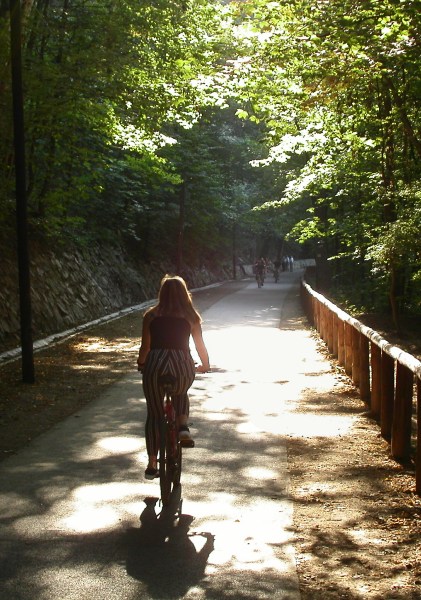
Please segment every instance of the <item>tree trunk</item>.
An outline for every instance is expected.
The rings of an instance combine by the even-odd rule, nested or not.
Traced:
[[[397,107],[404,130],[406,135],[413,146],[419,158],[421,158],[421,140],[417,136],[414,128],[406,110],[405,104],[394,83],[392,80],[388,79],[388,84],[391,91],[394,102]]]
[[[14,136],[15,175],[16,179],[16,210],[19,288],[21,335],[22,365],[22,378],[25,383],[34,383],[34,370],[32,328],[31,292],[30,283],[30,268],[28,238],[26,176],[25,143],[24,112],[22,73],[21,42],[22,42],[20,0],[11,0],[10,13],[12,79]]]
[[[234,220],[233,227],[233,231],[232,258],[233,278],[235,281],[237,277],[236,275],[237,253],[237,242],[236,238],[237,230],[237,225],[235,221]]]
[[[384,78],[381,89],[380,106],[381,116],[384,124],[383,139],[383,183],[385,191],[385,200],[383,208],[383,215],[385,223],[391,223],[395,221],[397,217],[396,213],[395,196],[396,185],[395,178],[395,151],[394,132],[395,124],[392,112],[393,108],[392,103],[390,83],[389,78]],[[389,299],[393,322],[397,330],[399,326],[398,289],[398,274],[396,266],[392,262],[389,266],[389,276],[390,280],[389,295]]]

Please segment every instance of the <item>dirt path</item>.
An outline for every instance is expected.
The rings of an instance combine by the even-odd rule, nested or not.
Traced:
[[[290,407],[291,420],[296,418],[300,424],[311,423],[312,427],[290,433],[287,441],[291,484],[290,494],[294,502],[295,541],[302,600],[333,599],[421,599],[421,553],[419,541],[421,530],[421,499],[415,496],[413,470],[399,465],[390,459],[387,444],[380,436],[377,424],[370,419],[349,380],[333,361],[329,360],[331,372],[335,374],[335,387]],[[65,342],[36,354],[37,381],[32,387],[19,382],[15,363],[0,368],[0,451],[2,459],[17,451],[32,439],[94,398],[106,387],[117,380],[133,366],[140,335],[140,315],[133,314],[84,332]],[[283,317],[283,326],[308,329],[296,299],[293,295]],[[200,294],[196,302],[202,311],[227,291],[217,288]],[[315,433],[314,424],[319,420],[324,425]],[[326,353],[324,344],[320,343],[320,352]],[[243,284],[239,281],[232,289]]]

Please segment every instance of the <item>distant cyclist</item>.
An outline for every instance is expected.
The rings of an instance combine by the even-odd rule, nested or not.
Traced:
[[[254,266],[254,270],[256,278],[257,283],[259,288],[263,286],[264,284],[264,280],[266,272],[266,264],[265,259],[262,257],[255,262]]]
[[[137,362],[138,368],[143,374],[143,385],[147,406],[147,418],[145,426],[145,433],[148,458],[148,465],[144,475],[148,480],[158,476],[157,459],[159,444],[159,428],[163,415],[163,405],[164,393],[159,383],[160,376],[169,373],[177,377],[177,388],[172,396],[178,423],[180,440],[192,440],[187,423],[189,412],[189,400],[187,392],[194,380],[196,370],[202,372],[210,371],[209,356],[202,336],[201,317],[195,308],[185,282],[181,277],[166,275],[161,282],[157,304],[146,311],[143,318],[142,339]],[[201,364],[196,369],[189,348],[190,335],[192,336]]]

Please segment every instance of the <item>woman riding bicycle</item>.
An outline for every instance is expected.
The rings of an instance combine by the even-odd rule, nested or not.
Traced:
[[[192,440],[187,423],[189,412],[189,400],[187,392],[194,380],[195,372],[206,372],[210,369],[208,352],[203,340],[200,315],[195,308],[185,282],[181,277],[166,275],[161,282],[157,304],[146,311],[143,318],[142,337],[137,364],[143,375],[143,387],[147,405],[147,418],[145,426],[145,433],[148,458],[148,465],[144,475],[148,480],[158,476],[157,459],[159,444],[159,428],[163,415],[163,406],[164,392],[159,382],[160,376],[169,373],[176,377],[176,387],[172,396],[178,424],[180,441]],[[201,363],[196,370],[189,348],[190,334],[192,337]]]

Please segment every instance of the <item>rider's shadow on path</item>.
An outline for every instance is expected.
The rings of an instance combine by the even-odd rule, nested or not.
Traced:
[[[157,515],[155,511],[156,498],[145,498],[146,506],[140,517],[141,525],[140,529],[132,529],[128,530],[127,553],[127,571],[128,575],[146,585],[151,598],[179,598],[184,596],[190,588],[197,585],[205,576],[205,570],[209,556],[214,548],[214,536],[209,532],[189,533],[189,528],[194,518],[190,515],[182,515],[180,508],[181,503],[174,498],[170,506],[164,509]],[[203,540],[198,551],[192,541],[192,536],[201,536]]]

